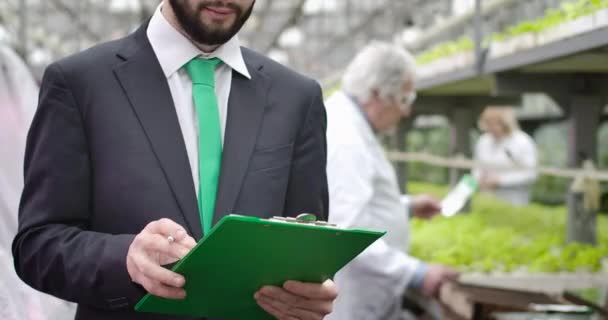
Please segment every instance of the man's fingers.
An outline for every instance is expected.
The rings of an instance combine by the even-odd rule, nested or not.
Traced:
[[[276,303],[273,305],[276,307],[285,306],[284,308],[288,314],[295,315],[289,310],[296,309],[300,309],[311,313],[325,315],[331,313],[333,305],[333,300],[324,300],[310,299],[293,294],[281,288],[268,286],[261,289],[259,292],[262,297]],[[297,314],[306,314],[306,312],[301,312]]]
[[[154,234],[158,234],[168,240],[168,236],[169,237],[173,238],[173,242],[181,244],[190,250],[196,246],[196,241],[190,236],[188,234],[184,228],[180,225],[167,218],[164,218],[159,220],[152,222],[146,227],[147,231]]]
[[[265,311],[274,317],[278,319],[279,319],[283,316],[281,316],[279,311],[275,309],[271,306],[268,304],[264,302],[258,301],[258,305]]]
[[[176,242],[182,245],[191,250],[192,249],[196,246],[197,243],[196,242],[193,237],[187,236],[182,240]]]
[[[187,237],[187,233],[184,228],[180,225],[169,219],[165,218],[149,223],[145,228],[152,233],[159,234],[166,237],[171,236],[177,241],[180,241]]]
[[[455,280],[459,278],[460,274],[458,271],[452,269],[448,269],[447,273],[445,278],[448,280]]]
[[[162,284],[149,278],[144,278],[140,284],[144,287],[144,289],[152,295],[168,299],[179,300],[185,299],[186,293],[184,289],[171,287]]]
[[[337,290],[333,281],[327,279],[323,284],[313,283],[306,283],[295,281],[288,281],[284,284],[283,288],[293,294],[311,299],[320,300],[329,300],[333,301],[337,296]]]
[[[151,251],[161,253],[161,254],[175,258],[179,260],[189,253],[190,249],[180,243],[173,242],[169,242],[166,238],[158,234],[147,234],[139,239],[141,245],[145,251]]]
[[[297,296],[281,288],[276,287],[272,286],[267,286],[262,288],[259,292],[267,298],[273,300],[277,300],[285,304],[293,306],[301,306],[306,298]]]
[[[429,206],[432,211],[440,211],[441,209],[441,204],[438,202],[432,202]]]
[[[322,320],[325,315],[329,314],[331,310],[328,312],[320,312],[314,311],[305,307],[299,307],[287,304],[282,301],[274,299],[263,294],[260,294],[257,299],[258,303],[262,306],[267,306],[268,309],[274,310],[274,313],[279,315],[281,318],[291,320]]]
[[[318,313],[303,309],[297,308],[289,309],[288,316],[295,318],[293,319],[308,320],[322,320],[325,315],[327,315],[327,313],[320,314]]]
[[[277,300],[272,299],[259,293],[255,295],[256,301],[260,307],[275,317],[280,320],[299,320],[297,319],[293,319],[287,315],[287,305]]]
[[[185,278],[181,275],[167,269],[158,265],[152,261],[145,255],[141,254],[142,255],[136,255],[133,259],[136,266],[143,276],[151,280],[156,281],[168,286],[179,288],[183,287],[185,283]]]

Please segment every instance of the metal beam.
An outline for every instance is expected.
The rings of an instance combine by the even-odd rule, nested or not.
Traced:
[[[18,54],[22,57],[25,62],[27,62],[28,53],[28,41],[27,37],[28,33],[28,19],[27,0],[20,0],[19,5],[19,36],[19,45],[17,49]]]
[[[282,26],[278,27],[272,37],[270,41],[263,51],[267,53],[273,48],[277,46],[279,40],[284,30],[288,29],[288,28],[297,24],[299,20],[303,13],[303,8],[307,0],[299,0],[299,1],[294,8],[291,13],[289,17]]]
[[[578,54],[587,54],[591,51],[595,52],[599,48],[608,47],[608,28],[603,28],[570,38],[558,41],[503,57],[494,59],[487,59],[483,64],[482,70],[476,70],[474,66],[448,72],[443,74],[439,74],[433,77],[420,79],[417,85],[418,89],[430,92],[436,90],[441,94],[445,94],[443,88],[448,88],[447,93],[456,93],[450,88],[456,84],[468,83],[476,83],[475,81],[484,77],[488,77],[496,73],[511,72],[521,71],[538,66],[547,68],[547,63],[555,60],[568,58],[573,59],[580,65],[582,59],[575,59]],[[590,68],[586,67],[579,70],[569,68],[570,74],[579,71],[585,71]],[[554,70],[554,73],[563,74],[565,70]],[[595,73],[599,73],[604,67],[595,69]],[[542,71],[542,70],[532,70],[536,73]],[[555,67],[555,63],[548,66]],[[458,85],[454,88],[458,90]],[[470,94],[469,91],[464,94]]]
[[[255,30],[256,33],[262,32],[267,17],[272,10],[271,11],[273,4],[274,0],[266,0],[263,7],[261,8],[256,8],[260,12],[257,14],[257,18],[259,22]]]
[[[606,28],[602,28],[573,37],[551,43],[535,48],[510,55],[501,58],[489,60],[483,71],[490,73],[506,71],[524,67],[531,65],[569,56],[603,47],[608,45],[608,33]]]
[[[70,17],[71,21],[76,25],[77,29],[85,34],[94,42],[99,42],[103,39],[102,35],[94,31],[90,28],[88,24],[81,19],[81,15],[61,0],[51,0],[51,3],[58,9],[69,17]]]
[[[521,71],[527,73],[582,73],[580,72],[589,73],[608,73],[608,52],[601,50],[603,51],[592,51],[587,53],[583,53],[568,57],[551,60],[547,62],[543,62],[522,68]]]
[[[422,78],[417,81],[416,86],[417,90],[425,90],[456,82],[469,80],[476,77],[480,73],[473,66],[461,69],[443,73],[444,74],[438,74],[431,78]]]
[[[483,96],[421,96],[417,101],[414,109],[415,115],[427,115],[438,114],[447,115],[454,109],[463,107],[467,108],[480,110],[488,106],[519,106],[521,103],[521,97],[517,96],[503,96],[499,97]]]
[[[463,28],[468,25],[475,16],[475,10],[471,10],[461,15],[452,17],[447,19],[439,25],[430,29],[425,31],[424,36],[420,37],[417,41],[408,45],[408,48],[413,49],[413,50],[422,48],[432,43],[436,42],[447,34],[454,30],[458,30]],[[518,4],[522,0],[495,0],[482,7],[481,16],[484,17],[489,15],[508,6]]]
[[[315,61],[322,58],[324,56],[343,45],[353,38],[353,37],[361,32],[369,29],[374,20],[383,15],[387,11],[392,8],[389,6],[381,6],[383,5],[377,7],[366,15],[366,17],[358,24],[349,30],[345,34],[330,38],[327,42],[330,44],[319,50],[317,55],[311,57],[310,61]]]
[[[482,13],[482,4],[481,0],[476,0],[475,3],[474,29],[475,54],[475,67],[477,72],[480,73],[482,69],[485,58],[483,51],[482,45],[483,37],[483,33],[482,26],[483,28]]]
[[[503,73],[495,75],[495,85],[494,89],[496,94],[517,95],[527,93],[546,93],[550,95],[562,92],[568,92],[570,88],[569,85],[572,79],[569,75],[555,75],[533,74],[509,73]]]
[[[494,94],[499,95],[515,95],[527,93],[544,93],[553,97],[557,97],[559,100],[571,94],[584,94],[605,95],[608,89],[608,75],[588,74],[536,74],[517,73],[500,73],[495,75],[495,81]]]

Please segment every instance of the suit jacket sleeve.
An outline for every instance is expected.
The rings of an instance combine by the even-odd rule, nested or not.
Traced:
[[[314,82],[314,87],[311,91],[311,99],[309,103],[306,117],[295,141],[292,165],[286,196],[285,215],[292,216],[302,213],[314,213],[319,220],[328,220],[328,192],[326,172],[327,151],[326,146],[326,115],[322,97],[322,92],[318,83]]]
[[[117,235],[94,232],[89,230],[91,211],[91,164],[82,112],[76,102],[62,70],[58,64],[53,64],[46,71],[42,82],[38,109],[30,130],[27,142],[25,164],[25,184],[19,209],[19,229],[12,246],[16,271],[23,280],[34,288],[67,300],[103,309],[116,309],[128,307],[143,294],[140,287],[132,283],[126,269],[126,253],[135,235]]]

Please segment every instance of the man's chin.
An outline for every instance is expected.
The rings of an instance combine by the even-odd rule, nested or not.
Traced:
[[[234,16],[230,16],[225,18],[213,17],[206,17],[204,13],[199,16],[199,23],[203,25],[206,29],[215,32],[228,32],[233,26],[236,22],[236,18]]]
[[[215,21],[207,22],[202,25],[202,26],[206,32],[206,33],[210,34],[219,35],[226,35],[230,34],[234,24],[234,21],[217,21],[213,20]]]

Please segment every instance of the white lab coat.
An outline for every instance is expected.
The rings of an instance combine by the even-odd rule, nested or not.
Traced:
[[[20,280],[14,271],[11,249],[11,243],[17,231],[17,213],[20,196],[23,186],[23,163],[26,135],[36,107],[38,94],[38,87],[26,66],[11,48],[0,43],[0,319],[13,320],[42,320],[47,319],[62,320],[73,319],[75,312],[74,305],[35,291]]]
[[[498,198],[515,205],[527,205],[530,201],[530,189],[537,177],[535,170],[531,169],[537,165],[537,153],[535,144],[532,138],[522,131],[517,130],[501,140],[497,141],[493,136],[487,133],[483,134],[479,139],[475,147],[475,160],[482,165],[502,167],[524,167],[507,170],[499,170],[485,169],[482,167],[476,167],[473,171],[474,176],[479,180],[483,174],[490,174],[496,177],[498,181],[498,186],[492,193]]]
[[[342,92],[338,92],[329,98],[326,104],[328,123],[327,135],[328,149],[328,163],[327,167],[330,201],[329,221],[345,228],[362,228],[389,232],[385,236],[376,242],[335,275],[335,281],[340,294],[334,304],[334,311],[325,319],[334,320],[348,320],[401,319],[401,298],[420,261],[407,255],[409,230],[408,221],[408,211],[402,201],[394,168],[386,157],[382,147],[362,112],[352,99]]]

